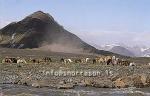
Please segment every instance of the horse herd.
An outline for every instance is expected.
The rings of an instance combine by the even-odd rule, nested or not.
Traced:
[[[87,58],[76,58],[78,57],[74,58],[61,58],[58,60],[56,60],[57,62],[62,63],[68,64],[71,63],[90,63],[95,64],[97,63],[109,65],[119,65],[130,66],[134,66],[135,64],[135,63],[125,59],[118,58],[115,56],[98,56],[94,58],[85,57]],[[9,56],[5,57],[2,61],[2,63],[19,63],[17,64],[22,63],[26,64],[29,63],[39,63],[37,64],[42,63],[46,63],[55,62],[53,59],[52,61],[52,57],[35,58],[29,58],[28,60],[20,57],[7,57]]]

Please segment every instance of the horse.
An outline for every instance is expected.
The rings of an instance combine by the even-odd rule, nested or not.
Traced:
[[[17,63],[17,59],[13,57],[5,57],[2,61],[2,63]]]
[[[88,63],[88,61],[91,59],[89,58],[85,58],[85,62]]]
[[[60,61],[62,63],[64,63],[64,58],[61,58]]]
[[[82,60],[80,59],[75,59],[75,63],[82,63]]]
[[[70,59],[64,59],[64,62],[67,63],[71,63],[74,62]]]
[[[74,62],[70,59],[66,59],[62,58],[61,57],[60,62],[65,63],[71,63]]]
[[[30,58],[29,62],[30,61],[32,63],[40,63],[41,61],[41,60],[33,58]]]
[[[135,66],[137,65],[133,62],[130,62],[129,66]]]
[[[131,62],[127,60],[122,60],[124,59],[118,61],[118,65],[125,66],[129,66]]]
[[[17,60],[17,64],[22,63],[26,64],[28,63],[24,60],[26,59],[21,59],[23,58]]]
[[[96,59],[94,59],[92,61],[94,65],[96,63]]]
[[[106,63],[107,65],[112,64],[112,59],[108,59]]]
[[[47,57],[43,58],[44,62],[52,62],[52,59],[50,57]]]

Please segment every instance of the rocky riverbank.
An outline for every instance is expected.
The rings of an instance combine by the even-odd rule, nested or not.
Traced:
[[[54,89],[46,87],[40,88],[36,88],[28,86],[17,85],[11,84],[0,84],[0,96],[150,96],[150,88],[134,88],[136,87],[122,88],[118,89],[118,88],[113,89],[111,88],[102,88],[86,87],[76,87],[73,89]]]
[[[136,87],[122,88],[118,89],[118,88],[102,88],[86,87],[76,87],[73,89],[54,89],[47,87],[40,88],[36,88],[28,86],[24,86],[15,84],[0,84],[0,96],[150,96],[150,89],[148,88],[134,88]]]
[[[105,88],[121,88],[134,87],[139,88],[150,87],[150,66],[123,66],[110,66],[95,64],[96,65],[90,64],[61,64],[57,63],[53,64],[52,63],[50,64],[0,64],[0,83],[3,84],[17,84],[21,85],[30,86],[38,88],[45,87],[61,89],[72,89],[76,86],[88,87]]]

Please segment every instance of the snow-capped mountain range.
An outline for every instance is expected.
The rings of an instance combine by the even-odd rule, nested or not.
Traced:
[[[92,46],[94,46],[98,49],[103,50],[110,51],[114,53],[121,54],[121,55],[130,56],[135,57],[133,56],[140,57],[150,57],[150,48],[143,46],[134,46],[130,47],[132,46],[127,46],[123,44],[110,44],[100,45],[100,46],[95,44]]]

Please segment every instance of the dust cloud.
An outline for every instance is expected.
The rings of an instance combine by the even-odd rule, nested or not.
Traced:
[[[84,49],[83,51],[83,48],[77,48],[73,46],[69,45],[59,44],[53,43],[55,44],[45,45],[45,44],[39,48],[42,50],[50,51],[54,52],[58,52],[71,53],[83,53]]]

